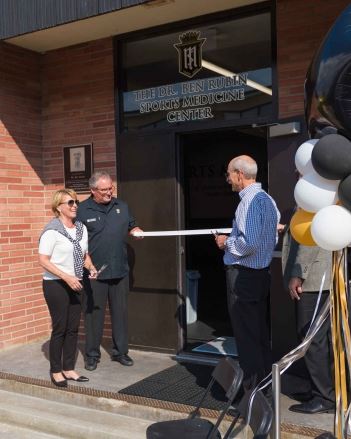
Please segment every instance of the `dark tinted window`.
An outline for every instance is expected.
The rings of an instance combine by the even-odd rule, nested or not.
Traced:
[[[272,116],[272,66],[271,15],[269,11],[255,15],[187,28],[180,31],[154,36],[136,41],[127,41],[123,42],[122,103],[123,114],[122,129],[127,130],[165,127],[169,127],[188,122],[200,124],[207,120],[219,120],[241,125],[249,120],[259,122],[268,121]]]

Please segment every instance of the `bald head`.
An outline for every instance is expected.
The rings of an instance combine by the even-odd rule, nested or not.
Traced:
[[[242,172],[245,179],[251,180],[255,180],[257,175],[257,164],[255,160],[251,157],[246,155],[243,155],[236,157],[231,160],[228,166],[229,171],[233,171],[237,170]]]

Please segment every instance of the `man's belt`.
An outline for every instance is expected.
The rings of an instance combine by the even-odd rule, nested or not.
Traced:
[[[265,271],[269,270],[269,267],[259,268],[254,268],[248,267],[238,264],[233,264],[231,265],[226,265],[225,268],[227,270],[238,269],[250,271]]]

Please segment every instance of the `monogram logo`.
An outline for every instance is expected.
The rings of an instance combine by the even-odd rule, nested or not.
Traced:
[[[174,46],[178,52],[179,62],[179,72],[187,77],[192,78],[196,74],[202,69],[202,47],[207,38],[200,38],[200,31],[189,31],[179,36],[180,43],[174,45]]]

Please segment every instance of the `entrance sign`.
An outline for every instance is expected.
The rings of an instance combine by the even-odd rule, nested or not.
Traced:
[[[197,74],[201,70],[202,66],[202,46],[206,40],[206,38],[200,38],[200,31],[189,31],[179,36],[180,43],[174,45],[174,46],[178,52],[179,60],[179,73],[191,78]]]
[[[137,111],[141,114],[166,111],[166,118],[169,123],[209,119],[214,118],[213,110],[213,106],[217,104],[223,104],[232,102],[245,100],[245,92],[247,89],[247,72],[229,77],[222,76],[160,86],[147,89],[139,90],[129,93],[128,100],[129,111]]]
[[[274,55],[272,46],[271,15],[269,9],[242,16],[234,16],[229,13],[227,20],[208,21],[197,25],[196,29],[186,28],[142,36],[138,39],[132,38],[122,41],[121,53],[123,69],[116,79],[121,96],[121,107],[123,112],[121,119],[121,130],[126,131],[134,130],[175,129],[183,124],[207,122],[214,126],[218,121],[223,125],[234,125],[267,124],[276,119],[276,110],[273,82]]]
[[[82,193],[89,192],[89,179],[93,171],[92,150],[92,144],[85,144],[87,145],[68,146],[63,148],[64,160],[64,181],[65,187],[75,190],[78,193]]]

